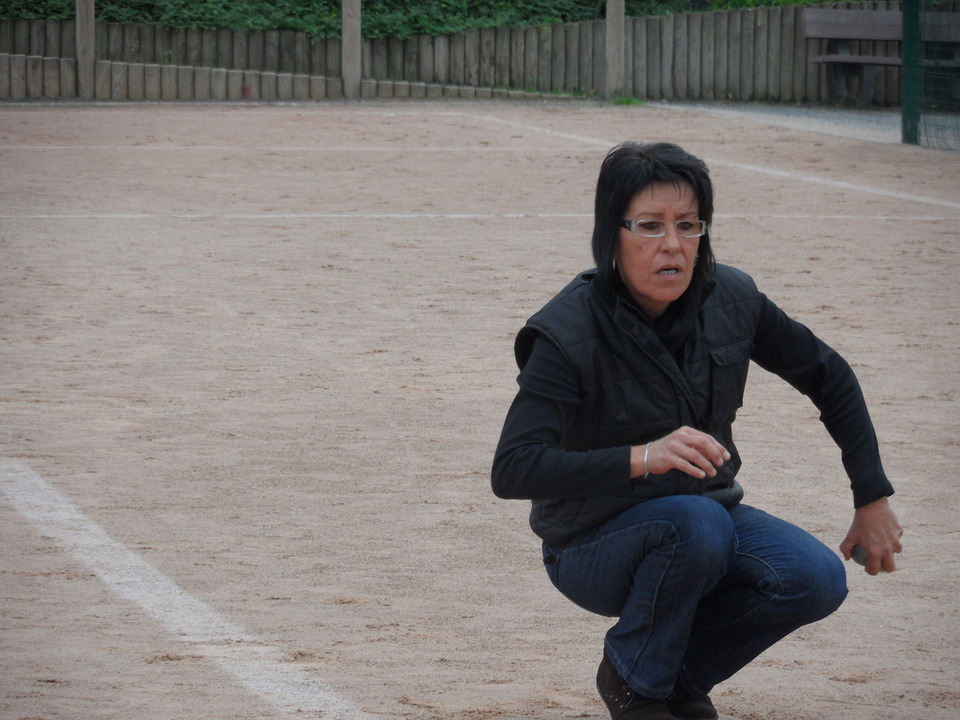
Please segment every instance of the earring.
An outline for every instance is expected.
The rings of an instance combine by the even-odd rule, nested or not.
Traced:
[[[617,270],[617,265],[616,258],[613,258],[612,263],[612,268],[615,273]]]

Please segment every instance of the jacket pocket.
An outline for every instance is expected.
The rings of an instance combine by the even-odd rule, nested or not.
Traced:
[[[750,338],[710,348],[709,353],[711,364],[711,416],[714,422],[732,422],[738,409],[742,406],[745,387],[751,355],[754,345]]]

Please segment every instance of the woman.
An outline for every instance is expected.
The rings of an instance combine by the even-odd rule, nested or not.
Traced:
[[[593,613],[619,618],[606,635],[596,685],[614,720],[717,719],[709,691],[786,635],[835,611],[846,596],[845,570],[838,556],[804,530],[740,502],[744,493],[736,478],[741,462],[732,438],[732,424],[741,402],[750,361],[780,376],[812,400],[839,448],[853,490],[854,522],[839,549],[847,560],[856,544],[867,550],[869,574],[894,570],[902,529],[887,499],[894,492],[882,469],[875,432],[853,371],[837,353],[767,299],[744,272],[715,263],[709,240],[714,195],[705,163],[674,145],[629,143],[613,149],[602,164],[597,186],[592,247],[597,268],[579,275],[528,322],[515,339],[520,389],[507,415],[491,471],[496,496],[533,500],[530,525],[543,542],[543,556],[550,579],[567,598]]]

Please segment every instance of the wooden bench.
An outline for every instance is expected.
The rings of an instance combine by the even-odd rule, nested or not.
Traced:
[[[871,105],[876,82],[876,67],[902,67],[901,55],[870,55],[853,53],[854,43],[895,42],[902,47],[903,24],[901,11],[828,9],[809,7],[803,9],[804,31],[806,39],[827,39],[826,54],[813,56],[812,61],[826,64],[829,101],[833,104],[838,104],[850,96],[847,85],[847,80],[854,77],[857,81],[855,100],[858,107]],[[922,40],[926,49],[920,61],[921,66],[945,71],[955,76],[950,78],[952,100],[960,99],[960,52],[960,25],[957,12],[924,12],[920,14]]]
[[[828,97],[831,104],[839,104],[850,95],[847,86],[848,78],[854,77],[858,80],[855,99],[857,107],[865,107],[871,105],[875,87],[877,67],[898,67],[903,64],[900,55],[876,55],[854,54],[853,49],[854,43],[865,42],[902,42],[902,15],[901,11],[824,9],[808,7],[803,9],[803,20],[805,39],[827,39],[826,54],[814,56],[812,60],[818,63],[826,63]]]

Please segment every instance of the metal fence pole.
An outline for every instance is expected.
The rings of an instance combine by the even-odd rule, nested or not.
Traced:
[[[919,145],[919,128],[921,84],[920,64],[921,66],[920,0],[903,0],[902,77],[902,143]]]

